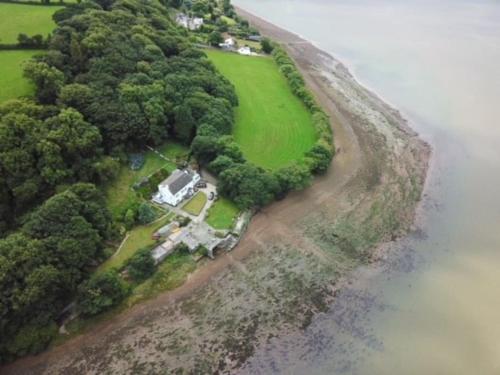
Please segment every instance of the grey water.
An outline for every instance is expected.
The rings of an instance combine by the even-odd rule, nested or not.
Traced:
[[[317,316],[309,327],[301,333],[274,339],[259,349],[242,371],[249,373],[323,374],[500,374],[500,1],[490,0],[234,0],[235,4],[279,26],[297,33],[344,62],[359,81],[401,111],[416,131],[433,146],[433,158],[426,191],[420,210],[419,229],[399,243],[388,261],[373,269],[359,269],[354,282],[343,290],[328,312]]]

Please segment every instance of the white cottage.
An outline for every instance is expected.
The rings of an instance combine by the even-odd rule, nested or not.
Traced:
[[[242,47],[238,49],[238,53],[242,55],[248,55],[246,56],[252,55],[252,53],[250,47],[246,46],[245,46],[243,47]]]
[[[187,194],[192,193],[196,183],[200,181],[200,175],[193,171],[175,169],[169,177],[160,183],[158,187],[159,191],[154,199],[162,203],[166,203],[170,205],[175,206],[181,202]]]

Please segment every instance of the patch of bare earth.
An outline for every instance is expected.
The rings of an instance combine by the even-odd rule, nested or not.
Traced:
[[[182,287],[132,309],[59,346],[37,356],[25,358],[2,369],[5,374],[52,373],[66,374],[139,373],[228,373],[236,371],[254,352],[256,347],[272,337],[304,329],[316,313],[326,310],[335,295],[341,279],[357,266],[372,261],[378,246],[406,233],[411,227],[424,182],[430,150],[406,124],[399,114],[358,84],[340,63],[311,44],[240,9],[239,14],[245,17],[264,34],[282,42],[296,62],[311,89],[331,117],[338,152],[329,171],[306,190],[294,193],[264,209],[255,216],[244,239],[232,253],[221,255],[214,261],[196,271]]]

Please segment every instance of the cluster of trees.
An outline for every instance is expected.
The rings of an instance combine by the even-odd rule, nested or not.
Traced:
[[[189,145],[202,123],[222,134],[231,134],[233,122],[233,106],[237,104],[237,97],[231,84],[219,74],[201,51],[192,48],[185,31],[175,25],[165,6],[156,1],[118,0],[90,0],[82,3],[69,5],[53,14],[58,26],[49,42],[47,52],[26,64],[25,75],[35,85],[35,100],[10,101],[0,106],[0,335],[0,362],[43,349],[55,331],[55,320],[63,308],[78,295],[78,305],[83,314],[93,314],[115,304],[127,293],[126,287],[112,272],[86,281],[90,271],[105,258],[104,241],[115,235],[114,225],[102,197],[94,184],[102,186],[115,177],[119,160],[125,160],[127,151],[174,138]],[[134,213],[134,222],[145,222],[152,220],[154,212],[140,205]],[[129,270],[137,269],[137,263],[132,263]]]
[[[49,38],[46,40],[44,40],[43,36],[39,34],[37,34],[31,37],[23,33],[20,33],[17,38],[19,47],[25,49],[29,48],[38,49],[46,48],[48,44]]]
[[[92,184],[78,183],[46,200],[42,205],[25,217],[23,226],[16,232],[0,240],[0,338],[0,362],[41,350],[46,345],[56,332],[55,320],[70,296],[74,294],[80,282],[86,278],[89,272],[103,257],[104,241],[112,235],[110,216],[100,191]]]
[[[103,155],[101,146],[102,138],[98,129],[86,121],[81,113],[73,109],[53,106],[41,106],[25,100],[9,101],[0,108],[0,233],[4,233],[10,228],[19,224],[19,218],[41,200],[53,194],[59,187],[79,181],[92,182],[104,182],[113,177],[117,162]],[[30,72],[32,63],[27,68]]]

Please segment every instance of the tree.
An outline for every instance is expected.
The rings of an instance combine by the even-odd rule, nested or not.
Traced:
[[[97,273],[89,280],[80,285],[77,298],[77,304],[80,311],[86,316],[92,316],[104,311],[114,306],[123,300],[126,296],[128,292],[128,287],[118,274],[114,271],[107,271],[105,272]]]
[[[245,209],[253,207],[261,207],[271,202],[279,191],[279,187],[277,179],[270,173],[249,163],[237,164],[219,174],[219,180],[218,189],[219,193],[233,200],[241,209]]]
[[[269,54],[273,51],[274,47],[272,44],[271,40],[268,38],[263,38],[261,41],[261,47],[263,52],[267,54]]]
[[[64,74],[56,68],[50,66],[46,63],[33,60],[29,60],[25,65],[24,70],[24,76],[32,81],[36,87],[36,94],[38,99],[41,103],[48,104],[56,103],[55,101],[64,81]]]
[[[306,153],[306,157],[307,157],[310,163],[310,168],[313,173],[325,173],[329,166],[332,158],[333,154],[331,150],[328,146],[321,144],[316,144],[310,151]]]
[[[155,219],[156,215],[152,207],[147,203],[143,203],[138,207],[137,219],[140,224],[147,224],[151,222]]]
[[[222,35],[219,31],[215,30],[210,33],[208,37],[208,43],[213,46],[216,47],[221,43],[224,41]]]
[[[281,194],[279,195],[283,196],[288,192],[294,190],[300,190],[305,188],[311,183],[312,177],[310,172],[306,165],[295,164],[288,167],[282,168],[275,173],[277,179],[280,186]]]
[[[145,280],[155,272],[155,262],[152,256],[150,248],[144,248],[139,250],[130,258],[127,269],[130,275],[134,280],[139,281]]]

